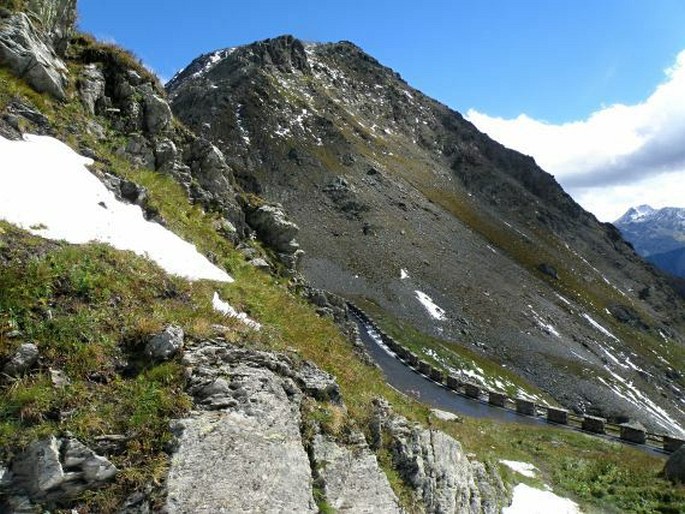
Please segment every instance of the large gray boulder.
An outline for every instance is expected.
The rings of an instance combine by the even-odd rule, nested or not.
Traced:
[[[435,513],[473,514],[477,513],[492,514],[500,512],[501,508],[508,504],[508,494],[501,479],[494,469],[489,471],[481,462],[469,460],[458,441],[450,436],[437,430],[423,428],[392,412],[387,402],[380,400],[376,402],[374,425],[376,444],[380,445],[381,433],[389,435],[394,467],[402,478],[415,492],[416,498],[425,508],[426,512]]]
[[[685,446],[681,446],[678,450],[671,455],[665,465],[664,470],[664,474],[667,479],[673,482],[680,483],[685,483]]]
[[[170,107],[166,100],[155,93],[150,85],[146,83],[145,87],[141,88],[144,94],[143,103],[143,108],[145,128],[150,135],[155,136],[162,132],[170,126],[172,119],[172,112]]]
[[[246,220],[248,225],[255,230],[262,241],[277,252],[279,258],[286,268],[293,271],[297,270],[301,259],[304,253],[295,238],[300,228],[289,219],[283,208],[280,204],[268,204],[255,207],[246,206]]]
[[[182,349],[184,344],[184,332],[181,327],[173,325],[169,325],[160,333],[153,336],[146,345],[145,350],[146,356],[155,361],[164,361],[170,359]]]
[[[277,251],[284,253],[293,253],[300,248],[294,240],[300,228],[293,222],[289,220],[281,205],[263,205],[248,214],[247,222],[254,229],[255,229],[262,240]]]
[[[32,367],[37,362],[39,355],[39,351],[36,345],[31,343],[26,343],[21,345],[8,362],[4,366],[2,372],[11,377],[18,377]]]
[[[205,139],[201,138],[197,138],[188,145],[187,157],[186,161],[190,167],[193,176],[204,189],[218,195],[227,193],[231,194],[235,193],[233,186],[233,173],[230,167],[226,164],[224,156],[220,150],[214,145]]]
[[[104,457],[98,455],[73,437],[59,438],[51,436],[45,439],[35,441],[28,446],[26,450],[12,461],[10,491],[14,493],[23,493],[33,500],[62,500],[70,498],[88,489],[100,486],[115,476],[118,469]]]
[[[26,80],[29,85],[39,92],[45,92],[61,100],[65,99],[65,88],[67,84],[67,69],[65,65],[52,49],[42,39],[27,15],[23,13],[18,13],[5,20],[0,25],[0,64],[7,66],[12,72]]]

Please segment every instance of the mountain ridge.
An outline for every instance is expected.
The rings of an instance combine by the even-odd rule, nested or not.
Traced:
[[[361,299],[428,334],[442,339],[456,352],[461,345],[512,369],[571,409],[618,416],[624,408],[633,416],[640,410],[615,375],[628,375],[649,391],[655,386],[632,372],[605,361],[605,351],[639,355],[643,372],[650,366],[649,348],[659,344],[663,333],[676,345],[681,343],[685,318],[678,307],[682,302],[666,282],[638,257],[613,225],[600,223],[567,195],[552,176],[539,168],[532,158],[507,149],[480,132],[456,112],[412,88],[392,70],[350,43],[304,44],[290,35],[203,55],[167,85],[173,110],[186,124],[223,149],[242,187],[283,205],[301,229],[298,238],[304,251],[302,272],[314,285],[356,300]],[[436,323],[415,298],[420,292],[447,313],[445,321]],[[621,312],[632,312],[641,321],[629,325]],[[567,375],[559,372],[560,361],[566,369],[589,367]],[[659,365],[647,373],[663,378]],[[400,269],[408,271],[409,281],[400,279]],[[607,350],[619,340],[621,350]]]

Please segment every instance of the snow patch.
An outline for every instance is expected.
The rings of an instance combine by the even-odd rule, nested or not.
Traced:
[[[577,504],[570,499],[558,496],[552,492],[534,488],[525,484],[519,484],[514,488],[512,504],[502,510],[502,514],[581,514],[582,512]]]
[[[230,48],[228,49],[219,50],[209,55],[208,59],[202,68],[198,71],[192,74],[191,78],[200,78],[207,74],[212,69],[223,59],[232,54],[237,48]]]
[[[618,342],[621,341],[609,331],[596,321],[587,313],[583,313],[582,316],[584,318],[595,328],[605,335],[613,339]]]
[[[536,478],[538,469],[533,465],[529,463],[519,461],[505,460],[499,460],[500,463],[506,466],[512,470],[526,477],[531,478]]]
[[[261,330],[261,324],[253,320],[245,312],[239,312],[228,303],[220,298],[219,293],[215,291],[212,302],[213,308],[226,316],[238,319],[240,321],[247,326],[257,331]]]
[[[542,317],[535,311],[531,305],[528,306],[534,318],[536,323],[544,332],[555,336],[560,339],[561,335],[560,334],[553,325],[544,321]]]
[[[597,380],[604,384],[618,396],[639,408],[648,411],[653,417],[654,421],[666,429],[673,431],[673,435],[681,437],[685,434],[685,430],[662,408],[637,388],[632,381],[627,380],[610,369],[609,367],[605,366],[606,372],[607,370],[615,381],[611,382],[605,380],[601,377],[597,377]]]
[[[555,294],[561,301],[570,306],[572,305],[570,301],[563,296],[557,293],[555,293]]]
[[[416,297],[419,301],[433,318],[440,321],[444,321],[446,318],[446,311],[440,307],[426,294],[419,290],[415,290]]]
[[[153,260],[167,272],[193,280],[204,279],[226,282],[234,281],[226,272],[213,264],[193,246],[159,224],[144,220],[141,207],[121,202],[85,167],[93,161],[80,155],[61,142],[48,136],[25,135],[23,141],[10,141],[0,136],[0,217],[41,237],[78,244],[96,241],[107,243],[120,250],[129,250]]]
[[[400,279],[403,280],[409,278],[409,275],[407,271],[408,270],[402,269],[400,271]]]
[[[375,343],[390,356],[397,358],[397,356],[384,342],[381,336],[373,327],[369,325],[365,325],[368,334]]]

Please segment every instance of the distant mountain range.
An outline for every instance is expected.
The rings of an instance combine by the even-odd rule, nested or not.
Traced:
[[[622,234],[634,247],[639,254],[664,271],[676,276],[685,277],[685,208],[668,207],[660,209],[655,209],[648,205],[641,205],[630,209],[613,224],[620,230]]]

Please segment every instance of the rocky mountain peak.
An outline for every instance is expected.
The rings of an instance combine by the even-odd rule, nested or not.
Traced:
[[[288,35],[200,57],[167,86],[175,115],[223,151],[243,189],[280,204],[300,229],[297,240],[305,254],[300,263],[303,274],[314,286],[343,296],[364,299],[392,317],[454,345],[467,346],[524,375],[563,404],[578,411],[589,409],[611,415],[627,412],[648,422],[651,415],[640,416],[641,406],[629,405],[619,380],[608,393],[603,381],[559,371],[559,359],[595,369],[598,377],[607,372],[599,338],[612,345],[621,336],[627,351],[628,340],[660,339],[667,326],[685,326],[678,297],[636,254],[612,225],[602,224],[576,204],[532,158],[511,150],[482,134],[458,113],[410,86],[396,73],[350,42],[306,44]],[[629,326],[614,313],[624,308],[645,313],[645,322]],[[653,385],[631,371],[626,378],[657,395]],[[427,298],[445,314],[436,320],[420,301]],[[648,354],[639,366],[656,377],[666,375],[650,366]],[[619,365],[612,373],[626,373]],[[607,393],[618,400],[607,401]]]
[[[254,63],[268,68],[273,67],[279,71],[285,73],[299,72],[306,73],[310,72],[309,65],[303,42],[290,35],[284,35],[282,36],[265,40],[246,47],[250,54]]]
[[[304,43],[291,35],[285,35],[242,46],[225,48],[201,55],[173,77],[166,86],[170,96],[174,96],[181,85],[191,81],[211,81],[237,71],[247,74],[254,69],[264,70],[265,72],[290,73],[310,74],[311,72]]]
[[[647,217],[657,211],[651,207],[651,206],[645,204],[638,206],[629,208],[628,211],[615,222],[615,224],[620,224],[634,222],[644,221]]]

